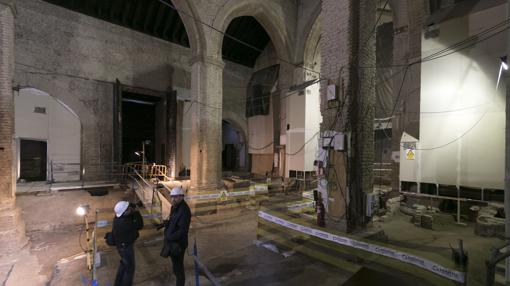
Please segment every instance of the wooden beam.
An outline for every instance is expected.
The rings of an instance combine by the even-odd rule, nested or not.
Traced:
[[[153,15],[153,11],[156,1],[151,1],[149,6],[145,14],[144,24],[143,29],[145,32],[148,32],[149,26],[151,22]]]
[[[165,13],[165,6],[159,2],[158,1],[157,10],[158,10],[155,22],[153,27],[153,31],[152,31],[154,35],[158,35],[158,29],[161,25],[162,20],[163,21]]]
[[[96,15],[97,13],[97,1],[89,0],[91,1],[86,1],[85,6],[85,13],[89,15]]]
[[[175,43],[180,43],[180,30],[184,28],[183,25],[182,21],[179,19],[172,28],[172,30],[171,41]]]
[[[131,27],[141,29],[142,27],[140,23],[142,19],[141,20],[143,13],[142,14],[143,8],[143,4],[144,0],[137,0],[136,3],[135,11]]]
[[[132,16],[130,12],[134,9],[132,9],[133,5],[133,1],[129,0],[127,1],[123,1],[122,14],[121,13],[122,23],[123,25],[129,27],[128,19]]]
[[[178,15],[174,10],[168,9],[167,8],[167,13],[168,15],[165,24],[163,33],[163,37],[166,39],[172,40],[171,39],[171,34],[169,37],[169,33],[175,25],[179,20],[179,16]]]
[[[116,5],[117,1],[118,0],[110,0],[111,2],[109,8],[109,20],[112,22],[117,22],[115,18]]]
[[[186,31],[184,26],[183,26],[180,38],[179,44],[183,46],[189,46],[189,39]]]

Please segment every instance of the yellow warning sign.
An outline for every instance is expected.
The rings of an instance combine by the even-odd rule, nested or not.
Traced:
[[[226,190],[222,190],[219,195],[218,199],[223,202],[226,201],[227,201],[228,193]]]
[[[415,150],[411,149],[407,149],[406,152],[406,160],[415,160]]]

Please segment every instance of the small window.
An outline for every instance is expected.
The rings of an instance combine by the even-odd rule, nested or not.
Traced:
[[[34,109],[34,113],[46,114],[46,108],[44,107],[35,107]]]

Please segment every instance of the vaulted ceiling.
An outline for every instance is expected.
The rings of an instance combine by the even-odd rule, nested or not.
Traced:
[[[99,19],[138,31],[185,47],[189,47],[189,40],[183,23],[177,11],[157,0],[44,0],[44,1]],[[223,45],[223,58],[227,60],[247,66],[253,67],[257,58],[270,40],[269,37],[261,25],[252,17],[236,17],[230,24],[225,33],[248,44],[246,45],[227,37],[224,38]],[[169,0],[163,0],[170,3]]]
[[[254,67],[255,63],[261,52],[267,45],[270,41],[270,37],[264,29],[253,16],[243,16],[233,19],[226,31],[227,36],[224,37],[222,50],[224,59],[238,63],[250,67]]]
[[[132,29],[185,47],[189,47],[189,39],[182,21],[178,13],[173,9],[157,0],[44,0],[44,1],[96,18]]]

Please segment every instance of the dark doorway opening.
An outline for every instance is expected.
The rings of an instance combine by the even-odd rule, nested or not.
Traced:
[[[392,134],[392,129],[386,129],[374,130],[374,142],[375,162],[380,163],[392,163],[392,138],[391,140]]]
[[[245,149],[245,143],[243,139],[242,132],[228,121],[223,120],[222,125],[222,163],[222,167],[223,171],[242,171],[245,165],[246,158]]]
[[[20,180],[31,181],[46,181],[47,177],[47,141],[27,140],[22,139],[20,142]]]
[[[155,148],[161,148],[155,145],[156,121],[156,108],[157,104],[161,99],[158,97],[150,96],[124,91],[122,94],[122,159],[123,163],[132,162],[142,162],[142,156],[145,156],[145,162],[150,163],[155,162]],[[146,152],[143,155],[142,151]]]

